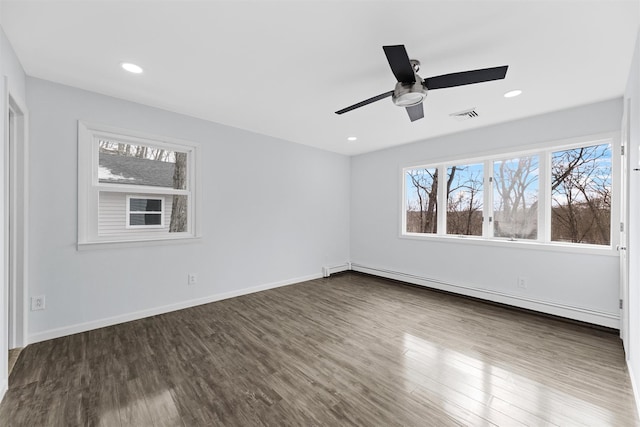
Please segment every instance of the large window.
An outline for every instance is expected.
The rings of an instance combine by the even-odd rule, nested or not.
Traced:
[[[405,173],[407,196],[406,217],[407,231],[417,233],[437,233],[437,205],[438,183],[438,168],[421,168],[406,170]]]
[[[496,240],[611,246],[613,193],[612,180],[614,165],[611,138],[588,142],[576,143],[532,151],[461,161],[410,167],[403,170],[404,199],[403,204],[403,235],[466,236]]]
[[[538,156],[524,156],[522,157],[493,161],[493,232],[495,237],[506,237],[512,239],[537,239],[538,231],[537,217],[538,213]]]
[[[551,182],[552,198],[551,221],[551,241],[610,245],[612,160],[610,143],[553,152],[551,159]]]
[[[79,124],[79,244],[165,240],[197,237],[196,167],[197,145],[187,142],[147,136],[97,125]]]
[[[481,162],[476,164],[458,165],[447,167],[447,211],[446,216],[447,234],[458,235],[466,235],[481,236],[483,229],[483,204],[484,192],[483,188],[484,166]]]

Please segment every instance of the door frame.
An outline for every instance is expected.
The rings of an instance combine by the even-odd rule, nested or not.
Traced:
[[[620,267],[620,336],[628,360],[629,330],[629,262],[627,248],[629,236],[629,226],[628,222],[630,217],[629,204],[630,155],[629,150],[630,137],[631,99],[625,99],[621,127],[621,145],[623,151],[621,152],[620,185],[620,229],[619,244],[617,247],[619,253]]]
[[[28,342],[27,336],[28,326],[28,270],[27,266],[28,258],[28,153],[28,114],[24,104],[12,96],[6,76],[4,82],[5,127],[4,142],[4,212],[5,216],[4,225],[5,236],[4,247],[4,264],[5,268],[4,281],[5,319],[6,330],[4,335],[9,349],[26,346]],[[13,115],[13,124],[9,125],[10,115]],[[13,134],[9,134],[11,127]]]

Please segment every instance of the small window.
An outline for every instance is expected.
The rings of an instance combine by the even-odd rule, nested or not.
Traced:
[[[493,231],[495,237],[504,237],[512,239],[527,239],[536,240],[538,236],[538,219],[539,163],[538,156],[523,156],[523,157],[494,161],[493,179],[494,183],[493,190],[494,204],[493,219],[494,227]]]
[[[405,171],[406,207],[406,232],[411,233],[428,233],[432,234],[437,233],[437,210],[438,168],[418,168]]]
[[[483,230],[483,199],[484,195],[483,186],[483,178],[484,166],[482,163],[465,165],[451,166],[447,168],[447,217],[446,215],[447,234],[458,235],[465,235],[482,236]]]
[[[133,196],[127,196],[127,228],[160,228],[164,227],[164,198],[141,198]]]
[[[553,152],[551,159],[551,193],[552,197],[551,226],[551,240],[559,242],[584,243],[600,245],[610,245],[611,215],[612,170],[611,147],[610,143]]]
[[[79,209],[78,240],[79,246],[85,244],[181,239],[198,237],[197,213],[199,204],[196,191],[199,187],[196,173],[198,146],[190,142],[143,135],[99,125],[89,125],[79,122]]]

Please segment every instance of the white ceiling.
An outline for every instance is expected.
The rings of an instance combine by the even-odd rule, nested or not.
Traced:
[[[285,1],[95,1],[11,1],[3,0],[0,21],[28,75],[117,97],[344,154],[356,154],[441,135],[621,96],[625,87],[640,17],[639,1],[529,1],[525,0],[479,1]],[[381,46],[404,43],[410,57],[422,61],[421,77],[509,64],[509,70],[504,80],[429,92],[425,105],[425,119],[411,123],[405,111],[386,99],[340,116],[334,111],[394,88],[395,81]],[[448,114],[475,106],[480,118],[457,122]],[[138,76],[126,73],[118,66],[123,60],[141,65],[146,72]],[[522,96],[506,100],[502,95],[511,89],[523,89]],[[358,136],[357,142],[347,142],[347,136]]]

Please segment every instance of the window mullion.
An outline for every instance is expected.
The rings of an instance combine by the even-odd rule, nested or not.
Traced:
[[[445,165],[439,165],[438,168],[438,174],[441,178],[438,180],[437,215],[437,235],[446,235],[447,229],[446,221],[447,203],[446,185],[447,179],[447,169]]]
[[[538,225],[538,240],[544,242],[550,242],[551,238],[551,154],[550,150],[540,153],[539,172]]]
[[[190,195],[190,190],[173,189],[164,187],[158,187],[140,186],[124,184],[99,184],[94,186],[101,192],[113,192],[135,194],[135,193],[144,194],[169,195]]]
[[[493,238],[493,224],[492,220],[493,216],[493,164],[492,160],[486,160],[484,163],[484,175],[483,179],[484,191],[483,222],[483,237]]]

